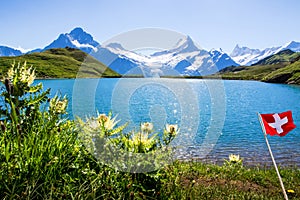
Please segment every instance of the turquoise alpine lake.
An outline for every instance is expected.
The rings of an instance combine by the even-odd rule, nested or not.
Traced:
[[[120,120],[119,125],[129,121],[129,125],[125,131],[138,130],[141,123],[146,122],[153,122],[155,132],[161,132],[166,124],[178,124],[180,128],[180,134],[172,143],[176,151],[175,156],[179,159],[198,159],[206,162],[221,163],[231,154],[239,154],[243,159],[245,165],[271,165],[272,163],[264,138],[257,115],[257,113],[273,113],[291,110],[295,124],[299,126],[284,137],[268,136],[269,141],[276,161],[279,165],[300,166],[300,87],[295,85],[273,84],[254,81],[226,80],[184,79],[152,78],[118,78],[104,79],[67,79],[39,80],[35,82],[42,82],[45,88],[51,88],[51,97],[56,94],[67,95],[69,99],[68,115],[72,120],[76,115],[84,119],[87,116],[96,116],[97,112],[106,114],[110,112]]]

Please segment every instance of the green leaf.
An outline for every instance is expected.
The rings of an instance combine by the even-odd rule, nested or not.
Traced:
[[[114,129],[109,132],[110,137],[112,135],[114,135],[121,132],[127,127],[129,123],[128,122],[124,124],[125,125],[119,126],[120,127]]]
[[[48,99],[48,96],[46,96],[50,93],[50,89],[49,89],[44,92],[35,96],[30,96],[29,100],[27,102],[27,106],[33,105],[40,104]]]
[[[39,83],[39,84],[35,86],[31,86],[29,90],[27,91],[30,93],[34,93],[38,92],[43,89],[42,83]]]

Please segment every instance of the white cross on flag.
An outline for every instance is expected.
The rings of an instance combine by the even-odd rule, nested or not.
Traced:
[[[276,135],[281,136],[285,136],[289,131],[293,130],[296,126],[293,121],[292,114],[292,112],[290,111],[285,111],[287,112],[268,114],[260,114],[265,130],[266,133],[272,136]]]

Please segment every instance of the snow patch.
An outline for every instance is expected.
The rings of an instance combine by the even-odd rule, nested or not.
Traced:
[[[80,49],[81,48],[90,48],[94,50],[96,52],[97,52],[97,48],[89,44],[82,44],[77,41],[79,40],[70,40],[73,45]]]
[[[25,49],[19,46],[20,47],[15,48],[13,48],[22,52],[24,54],[33,50],[35,49]]]

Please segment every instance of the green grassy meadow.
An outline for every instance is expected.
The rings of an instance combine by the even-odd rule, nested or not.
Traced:
[[[37,77],[42,79],[47,78],[77,78],[75,77],[84,78],[90,78],[113,77],[119,77],[120,75],[103,64],[91,56],[80,50],[66,47],[66,48],[50,49],[40,53],[31,53],[19,56],[13,57],[0,57],[0,77],[4,76],[13,63],[22,63],[26,61],[29,66],[32,65],[35,69]]]

